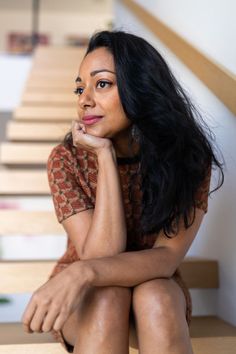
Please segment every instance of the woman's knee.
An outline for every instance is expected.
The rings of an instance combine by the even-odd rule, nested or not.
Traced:
[[[129,315],[131,303],[131,291],[129,288],[115,287],[100,287],[89,289],[84,295],[83,299],[78,308],[67,320],[63,328],[63,333],[68,342],[74,345],[79,332],[80,334],[88,331],[88,329],[94,333],[96,333],[97,338],[112,334],[112,331],[117,330],[120,328],[125,328],[126,324],[128,328]]]
[[[134,288],[133,295],[132,303],[134,315],[137,321],[140,317],[142,322],[147,322],[154,321],[157,323],[159,322],[163,325],[169,321],[173,323],[174,318],[179,314],[180,316],[185,315],[185,311],[186,303],[184,296],[181,290],[174,280],[170,279],[153,279],[155,280],[148,281],[139,285]]]
[[[181,349],[183,353],[192,352],[189,337],[189,331],[186,319],[186,301],[183,292],[177,283],[172,279],[158,279],[146,282],[134,288],[133,295],[133,310],[138,337],[141,345],[145,346],[152,340],[159,344],[160,348],[163,348],[163,352],[169,352],[177,345]],[[187,352],[186,348],[189,348]]]
[[[119,306],[117,307],[126,305],[130,306],[131,300],[131,291],[129,288],[121,287],[115,287],[117,286],[111,287],[107,287],[93,288],[91,294],[88,296],[91,296],[93,302],[100,306],[109,307],[109,309],[112,304],[114,307]]]
[[[106,319],[109,321],[115,320],[117,318],[122,319],[120,318],[128,319],[131,303],[131,291],[129,288],[119,287],[102,287],[100,288],[96,288],[91,290],[87,297],[86,302],[87,306],[89,307],[89,311],[93,311],[94,315],[105,321]]]

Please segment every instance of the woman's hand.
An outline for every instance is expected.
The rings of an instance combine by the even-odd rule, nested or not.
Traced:
[[[112,147],[112,143],[110,139],[98,137],[86,133],[86,128],[84,124],[80,122],[76,121],[72,121],[72,132],[73,144],[75,147],[80,146],[96,154],[97,154],[101,151],[99,150],[108,149],[106,148],[111,149]]]
[[[60,330],[71,313],[75,310],[79,303],[84,292],[89,287],[89,275],[85,268],[80,266],[80,261],[78,261],[69,266],[64,270],[49,280],[43,285],[33,294],[29,303],[23,315],[22,319],[24,330],[29,333],[36,332],[48,332],[52,330]]]

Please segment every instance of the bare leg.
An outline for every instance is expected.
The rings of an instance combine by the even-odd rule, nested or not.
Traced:
[[[74,354],[128,354],[129,342],[129,316],[131,300],[131,290],[127,288],[117,287],[105,287],[103,288],[92,288],[84,297],[79,308],[68,319],[63,328],[63,334],[65,338],[70,344],[74,346]]]
[[[185,316],[186,308],[186,302],[182,291],[176,282],[171,279],[155,279],[136,286],[133,293],[133,308],[136,325],[140,354],[193,354],[188,327]]]

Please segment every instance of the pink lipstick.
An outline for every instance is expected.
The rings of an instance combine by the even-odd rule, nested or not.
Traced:
[[[89,115],[85,116],[82,118],[82,122],[83,121],[85,125],[91,125],[97,122],[101,119],[103,118],[103,116]]]

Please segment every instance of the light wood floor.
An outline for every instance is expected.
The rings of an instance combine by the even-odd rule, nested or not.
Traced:
[[[196,338],[192,339],[192,343],[194,352],[194,354],[235,354],[236,342],[236,337],[218,337],[216,338]],[[66,353],[60,344],[55,343],[41,344],[31,344],[23,345],[25,344],[17,345],[5,345],[0,347],[0,354],[60,354],[64,354]],[[137,350],[130,348],[129,354],[138,354]]]
[[[203,317],[193,317],[190,329],[190,334],[192,338],[206,338],[213,337],[211,338],[226,337],[236,337],[236,327],[233,326],[222,320],[221,320],[214,316],[205,316]],[[54,338],[49,334],[29,334],[25,333],[22,329],[21,324],[17,323],[0,323],[0,345],[6,344],[25,343],[50,343],[55,342]],[[222,354],[228,354],[227,352]]]

